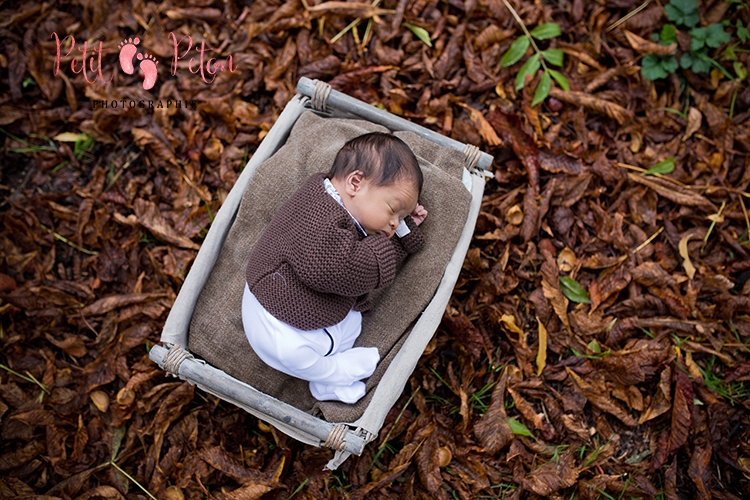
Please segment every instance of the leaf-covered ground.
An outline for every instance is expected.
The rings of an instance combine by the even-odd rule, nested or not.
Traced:
[[[0,56],[2,151],[0,182],[0,497],[5,498],[344,498],[704,498],[750,498],[750,257],[749,232],[750,137],[747,28],[750,12],[747,2],[711,0],[691,8],[691,1],[643,4],[638,0],[510,2],[528,29],[556,22],[562,35],[535,41],[548,65],[534,72],[522,67],[537,52],[530,46],[513,65],[503,66],[501,57],[524,32],[501,0],[386,0],[374,4],[293,0],[124,2],[97,0],[2,3]],[[247,414],[159,371],[147,358],[209,225],[237,176],[293,93],[300,75],[329,81],[334,88],[487,151],[496,157],[472,244],[443,322],[375,442],[335,472],[321,470],[333,453],[299,444]],[[173,66],[174,45],[186,35],[214,50],[205,57],[232,58],[232,71],[200,74],[196,49]],[[133,75],[119,69],[117,54],[122,42],[139,37]],[[94,58],[80,73],[83,41]],[[687,66],[675,68],[669,56],[688,54]],[[516,92],[516,74],[529,74],[522,90]],[[76,49],[67,57],[67,34],[75,36]],[[694,73],[698,66],[707,57],[709,73]],[[55,77],[57,41],[61,40],[60,64]],[[356,18],[360,23],[331,43]],[[662,27],[675,24],[674,41]],[[721,22],[726,37],[710,26]]]

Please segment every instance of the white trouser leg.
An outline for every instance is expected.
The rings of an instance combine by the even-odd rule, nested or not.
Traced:
[[[314,396],[318,394],[327,400],[334,399],[349,402],[357,401],[364,393],[364,384],[358,381],[370,376],[374,371],[379,360],[377,348],[351,347],[361,331],[361,314],[353,311],[341,322],[329,328],[309,331],[300,330],[278,320],[265,310],[246,285],[243,297],[242,315],[244,328],[248,340],[258,356],[270,366],[286,374],[323,385],[310,388]],[[333,352],[327,356],[331,348],[331,336],[333,340]],[[327,397],[332,395],[337,396],[338,391],[342,394],[338,397]],[[332,389],[339,386],[340,390]]]

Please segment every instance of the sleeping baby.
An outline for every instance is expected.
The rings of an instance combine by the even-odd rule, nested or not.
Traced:
[[[428,213],[418,202],[424,180],[414,153],[402,140],[388,133],[369,133],[350,140],[339,151],[329,172],[312,175],[277,211],[252,251],[247,267],[242,309],[244,330],[253,349],[266,364],[286,374],[308,381],[312,396],[321,401],[332,400],[354,403],[366,394],[363,379],[372,375],[380,358],[376,347],[352,347],[361,331],[362,313],[368,310],[367,294],[373,290],[387,286],[393,281],[399,263],[423,247],[424,239],[419,227]]]

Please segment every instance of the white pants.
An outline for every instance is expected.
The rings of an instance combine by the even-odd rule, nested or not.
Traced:
[[[310,382],[310,389],[313,396],[319,401],[334,400],[355,404],[365,393],[365,385],[361,380],[372,375],[380,358],[376,347],[352,347],[361,331],[361,313],[353,310],[339,323],[327,328],[308,331],[298,329],[275,318],[259,303],[246,284],[243,296],[242,311],[243,326],[248,340],[256,353],[266,364],[279,371]]]

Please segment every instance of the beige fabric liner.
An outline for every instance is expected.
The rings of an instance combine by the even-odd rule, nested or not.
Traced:
[[[241,318],[241,303],[247,259],[255,243],[277,209],[311,174],[329,170],[337,152],[347,140],[364,133],[388,130],[380,126],[361,120],[321,117],[308,110],[297,120],[286,143],[254,173],[215,266],[198,300],[190,323],[189,350],[217,368],[263,392],[331,422],[352,422],[361,416],[372,398],[373,390],[405,339],[411,327],[433,296],[467,219],[471,196],[462,183],[463,153],[436,145],[410,132],[395,132],[413,149],[423,171],[425,181],[420,201],[430,213],[422,226],[426,237],[425,249],[408,259],[390,287],[371,293],[372,311],[364,316],[362,333],[355,346],[377,346],[382,357],[377,370],[366,382],[368,391],[365,397],[353,405],[337,402],[317,402],[310,393],[308,383],[271,369],[257,357],[246,339]]]

